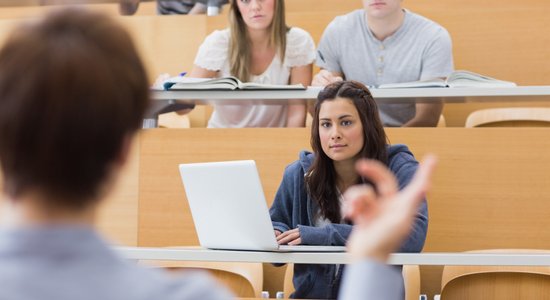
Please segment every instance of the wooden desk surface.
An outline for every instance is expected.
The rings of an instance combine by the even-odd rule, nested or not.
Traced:
[[[382,89],[372,88],[371,92],[374,98],[381,101],[396,103],[442,101],[446,103],[485,102],[518,102],[533,101],[532,97],[536,97],[546,101],[550,101],[550,86],[519,86],[517,87],[489,88],[416,88]],[[156,101],[177,99],[188,100],[194,100],[195,103],[202,104],[218,104],[228,102],[231,100],[258,101],[262,101],[266,99],[275,100],[267,103],[272,103],[285,102],[289,99],[315,99],[322,88],[320,87],[309,87],[305,90],[236,90],[232,91],[212,90],[195,90],[185,91],[181,90],[167,91],[152,90],[152,96]]]
[[[115,249],[125,258],[139,260],[164,260],[187,261],[210,261],[243,262],[284,263],[317,264],[347,264],[353,261],[346,252],[278,252],[223,250],[213,250],[194,247],[163,248],[145,247],[119,247]],[[387,264],[393,265],[424,265],[441,266],[445,265],[486,266],[550,266],[550,253],[541,251],[540,253],[464,253],[448,252],[398,253],[391,254]]]

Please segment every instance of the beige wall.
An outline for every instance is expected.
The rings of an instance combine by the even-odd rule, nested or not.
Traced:
[[[407,143],[418,158],[428,152],[438,154],[440,161],[428,199],[430,220],[428,235],[424,251],[459,251],[488,248],[541,248],[550,249],[550,242],[546,228],[550,227],[550,171],[550,152],[543,149],[550,149],[550,128],[492,128],[476,129],[454,128],[419,129],[387,129],[391,143]],[[155,129],[144,131],[141,137],[139,200],[139,246],[198,245],[197,239],[177,167],[178,163],[225,160],[253,159],[257,162],[267,201],[271,203],[282,176],[284,166],[296,159],[300,150],[309,148],[309,129],[201,129],[181,130]],[[438,291],[441,271],[440,267],[422,267],[423,292],[432,294]],[[275,285],[275,290],[282,279],[280,270],[267,269],[266,285]]]
[[[550,248],[547,229],[550,225],[550,171],[550,152],[545,150],[550,148],[550,128],[491,128],[475,129],[453,128],[434,128],[430,129],[387,129],[391,143],[407,143],[418,158],[429,151],[438,154],[440,161],[428,199],[430,222],[425,251],[458,251],[489,248]],[[196,235],[177,168],[178,163],[205,161],[254,159],[257,163],[268,203],[272,201],[286,165],[296,159],[300,150],[309,148],[309,129],[197,129],[185,130],[153,129],[142,131],[114,192],[105,203],[99,219],[99,228],[115,241],[129,245],[152,246],[198,245]],[[439,285],[440,267],[423,267],[422,271],[423,291],[427,293],[436,292]],[[279,270],[267,269],[269,284],[280,283],[282,274]]]
[[[519,247],[550,248],[550,240],[543,237],[550,218],[549,202],[550,194],[550,173],[546,170],[550,162],[550,152],[542,150],[550,148],[550,128],[494,128],[474,129],[452,128],[435,128],[431,129],[387,129],[391,143],[406,143],[418,158],[429,151],[438,154],[440,161],[429,198],[430,218],[430,227],[426,251],[459,251],[491,247]],[[205,161],[249,159],[256,159],[269,205],[281,180],[284,166],[296,159],[300,149],[309,149],[309,133],[307,129],[204,129],[182,130],[154,129],[144,131],[141,137],[139,172],[140,228],[144,228],[139,234],[139,244],[148,246],[193,245],[197,242],[177,168],[178,163]]]

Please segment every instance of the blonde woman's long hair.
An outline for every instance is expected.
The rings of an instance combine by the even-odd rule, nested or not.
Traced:
[[[232,0],[229,15],[230,33],[229,56],[229,63],[231,75],[235,76],[242,81],[249,81],[251,76],[250,71],[251,60],[250,41],[248,34],[247,27],[238,8],[236,0]],[[286,34],[289,29],[286,24],[285,17],[285,11],[284,0],[275,0],[275,5],[273,19],[270,28],[270,46],[274,46],[282,62],[284,62],[286,45]]]

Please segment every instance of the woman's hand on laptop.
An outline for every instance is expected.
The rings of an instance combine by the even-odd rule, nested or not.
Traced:
[[[289,245],[299,245],[301,244],[301,240],[300,233],[298,228],[297,228],[282,232],[278,236],[276,232],[276,238],[279,245],[284,245],[288,244]]]

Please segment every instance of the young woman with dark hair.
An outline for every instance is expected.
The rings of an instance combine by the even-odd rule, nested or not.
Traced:
[[[301,152],[298,160],[287,167],[270,212],[277,240],[280,244],[329,245],[344,246],[354,225],[342,217],[341,210],[344,192],[351,186],[361,183],[369,183],[367,179],[359,176],[355,170],[355,162],[362,158],[372,159],[382,162],[391,170],[397,179],[401,188],[407,185],[418,167],[418,163],[406,145],[389,145],[378,113],[377,106],[370,92],[363,84],[353,81],[340,81],[328,85],[319,95],[315,104],[311,135],[312,153],[305,151]],[[337,265],[304,265],[296,264],[294,272],[294,283],[296,290],[293,296],[297,298],[336,298],[343,268]],[[412,232],[399,251],[404,252],[420,252],[425,241],[428,222],[426,201],[424,201],[418,212]]]

